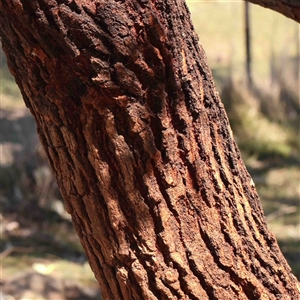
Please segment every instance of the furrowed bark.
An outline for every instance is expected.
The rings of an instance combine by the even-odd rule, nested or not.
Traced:
[[[274,237],[267,229],[259,198],[232,136],[227,117],[217,92],[202,48],[191,24],[189,13],[184,1],[174,0],[139,1],[107,1],[1,0],[0,5],[0,33],[10,69],[20,88],[26,104],[36,119],[39,136],[47,154],[74,225],[102,291],[104,299],[297,299],[299,292],[298,283],[282,255]]]

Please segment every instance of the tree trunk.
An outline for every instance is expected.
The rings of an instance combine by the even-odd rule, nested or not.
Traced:
[[[246,71],[247,85],[250,91],[253,89],[252,70],[252,56],[251,45],[252,47],[251,38],[251,33],[250,14],[250,6],[249,2],[245,2],[244,4],[245,12],[244,10],[245,24],[245,39],[246,59]]]
[[[129,1],[108,1],[0,0],[0,33],[10,69],[20,88],[26,103],[36,120],[39,135],[55,174],[66,205],[95,275],[100,284],[104,299],[296,299],[300,296],[298,283],[282,255],[274,237],[267,229],[259,198],[232,136],[227,117],[217,92],[202,48],[194,31],[186,5],[182,0]]]

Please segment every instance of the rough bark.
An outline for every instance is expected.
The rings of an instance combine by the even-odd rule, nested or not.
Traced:
[[[245,1],[253,3],[262,6],[280,13],[284,15],[289,18],[290,18],[299,23],[300,23],[300,1],[298,0],[245,0]]]
[[[282,255],[274,237],[267,229],[259,198],[234,141],[223,106],[216,91],[203,49],[199,45],[184,1],[176,0],[136,1],[108,1],[0,0],[0,33],[10,69],[22,92],[25,102],[35,117],[39,135],[55,174],[66,205],[95,275],[101,286],[104,299],[296,299],[300,296],[298,283]]]

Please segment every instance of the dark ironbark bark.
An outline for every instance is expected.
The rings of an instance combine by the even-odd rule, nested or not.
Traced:
[[[26,104],[35,117],[40,138],[55,174],[66,205],[95,275],[101,286],[104,299],[296,299],[300,296],[298,283],[282,255],[274,237],[267,229],[260,202],[252,180],[247,172],[232,136],[227,117],[217,92],[202,48],[192,26],[186,4],[180,0],[162,0],[150,1],[140,0],[116,1],[0,0],[0,33],[10,69],[20,88]]]

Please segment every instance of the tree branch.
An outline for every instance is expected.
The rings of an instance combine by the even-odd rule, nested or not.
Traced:
[[[292,19],[297,22],[300,23],[300,1],[298,0],[269,0],[244,0],[251,3],[257,4],[266,8],[268,8],[275,11],[280,13],[287,17]]]

